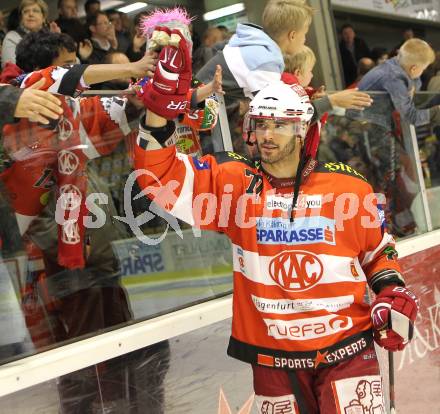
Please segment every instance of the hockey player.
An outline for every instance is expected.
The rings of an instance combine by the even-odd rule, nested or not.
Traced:
[[[381,219],[382,210],[370,186],[360,174],[342,163],[317,164],[305,149],[304,139],[313,111],[308,97],[300,86],[274,83],[259,92],[250,104],[251,132],[255,136],[261,159],[257,164],[229,151],[197,158],[177,153],[174,144],[175,123],[162,116],[158,107],[148,108],[142,121],[135,157],[139,185],[144,192],[173,215],[199,228],[223,232],[231,239],[233,252],[234,290],[232,332],[228,349],[229,355],[252,365],[258,413],[323,413],[360,412],[368,401],[368,412],[385,412],[380,371],[372,340],[389,350],[401,350],[411,338],[413,325],[418,309],[417,297],[405,286],[396,257],[393,239],[386,231]],[[364,299],[368,284],[376,294],[376,299],[371,307]],[[181,99],[170,83],[170,94],[162,94],[163,102]],[[150,83],[152,89],[160,78],[155,75]]]

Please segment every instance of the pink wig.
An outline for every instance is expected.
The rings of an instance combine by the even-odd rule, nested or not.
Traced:
[[[187,27],[191,23],[192,19],[188,14],[186,10],[180,7],[176,7],[172,9],[167,8],[165,9],[159,9],[155,10],[151,13],[143,18],[141,21],[140,27],[144,36],[149,38],[151,34],[156,26],[166,26],[170,28],[178,28]]]

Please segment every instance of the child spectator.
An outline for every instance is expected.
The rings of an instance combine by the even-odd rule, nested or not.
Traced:
[[[440,105],[427,109],[416,109],[413,99],[414,92],[420,89],[421,84],[420,77],[427,67],[435,61],[435,53],[428,43],[420,39],[415,38],[407,41],[402,45],[397,56],[386,61],[382,64],[374,68],[365,75],[358,85],[360,90],[369,91],[384,91],[388,94],[381,94],[375,97],[375,104],[363,112],[362,117],[384,128],[386,132],[392,130],[392,114],[394,110],[398,111],[403,119],[416,126],[426,124],[430,122],[440,123]]]
[[[312,99],[312,103],[323,99],[327,99],[329,104],[327,110],[337,107],[347,108],[359,105],[359,109],[367,105],[370,100],[368,96],[364,102],[358,103],[351,100],[356,96],[356,91],[342,91],[326,95],[324,91],[326,87],[322,86],[317,89],[312,88],[310,84],[313,77],[313,69],[316,62],[316,57],[313,51],[308,46],[303,46],[300,52],[293,54],[284,54],[285,70],[281,77],[284,82],[289,84],[298,83],[303,87]]]
[[[233,100],[245,96],[251,99],[255,93],[271,82],[279,81],[284,68],[284,63],[282,53],[294,54],[301,50],[313,16],[313,9],[302,0],[270,0],[265,7],[262,18],[263,23],[262,27],[252,24],[238,24],[236,32],[222,51],[218,53],[204,65],[195,76],[205,83],[212,79],[217,65],[221,65],[223,70],[223,86],[229,99]]]
[[[308,47],[304,46],[300,52],[295,54],[284,54],[285,71],[282,75],[282,80],[289,84],[293,83],[289,81],[289,79],[293,81],[292,74],[296,77],[297,83],[298,83],[305,88],[309,87],[311,81],[313,77],[313,69],[316,62],[316,57],[313,51]]]
[[[299,84],[304,88],[311,99],[318,98],[323,95],[323,87],[321,87],[317,90],[309,86],[313,76],[313,68],[316,62],[316,57],[313,51],[305,45],[300,52],[293,55],[284,54],[285,72],[281,75],[281,79],[288,84]],[[328,114],[324,114],[320,120],[321,122],[315,123],[310,126],[308,131],[306,140],[307,144],[306,152],[315,159],[320,138],[321,123],[325,123]]]
[[[434,51],[426,42],[420,39],[415,38],[407,41],[402,45],[397,56],[374,68],[365,75],[358,85],[360,90],[369,91],[381,91],[386,92],[375,96],[374,105],[360,113],[348,111],[346,116],[368,122],[368,138],[373,160],[380,174],[375,190],[385,192],[391,209],[392,232],[399,236],[411,234],[414,230],[415,225],[410,211],[411,197],[406,202],[402,203],[401,192],[397,193],[397,188],[403,188],[398,183],[398,179],[406,180],[412,174],[406,170],[404,160],[408,158],[403,144],[399,138],[400,120],[418,126],[431,124],[440,124],[440,105],[425,109],[419,109],[415,107],[413,98],[416,91],[420,89],[421,84],[420,77],[425,70],[435,59]],[[412,191],[412,199],[418,191]]]
[[[196,78],[206,83],[213,79],[217,64],[223,68],[223,87],[225,94],[226,105],[232,104],[245,96],[249,98],[269,83],[279,81],[284,70],[283,53],[293,55],[301,51],[304,45],[307,33],[313,17],[313,9],[302,0],[269,0],[263,12],[262,21],[262,27],[250,23],[237,25],[237,30],[223,50],[219,52],[205,64],[196,75]],[[345,108],[362,107],[370,105],[371,98],[366,94],[355,91],[345,91],[340,95],[336,96],[337,105]],[[326,95],[312,101],[315,111],[314,119],[319,119],[323,113],[331,109],[335,102],[331,103]]]

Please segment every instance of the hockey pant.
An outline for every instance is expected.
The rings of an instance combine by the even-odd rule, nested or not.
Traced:
[[[264,414],[386,414],[385,409],[382,380],[380,375],[378,362],[373,344],[357,356],[332,366],[316,369],[288,371],[254,365],[253,370],[254,389],[256,396],[257,414]]]

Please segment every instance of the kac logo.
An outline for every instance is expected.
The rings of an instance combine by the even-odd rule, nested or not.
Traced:
[[[269,273],[271,277],[279,286],[288,291],[297,292],[306,290],[317,284],[323,275],[323,265],[318,256],[306,251],[284,251],[273,258],[269,265]]]
[[[79,164],[79,159],[76,154],[70,151],[66,150],[63,150],[58,153],[58,167],[59,173],[69,175],[73,173],[77,168]]]
[[[72,184],[67,184],[60,187],[60,196],[61,206],[63,210],[71,211],[79,207],[82,199],[82,195],[78,187]]]
[[[66,117],[62,117],[58,123],[57,127],[58,131],[58,138],[63,141],[66,141],[72,134],[73,130],[73,126],[72,124]]]
[[[63,224],[62,229],[62,233],[61,237],[63,242],[66,244],[70,244],[70,245],[79,243],[80,241],[80,234],[78,222],[74,220],[68,220]]]

